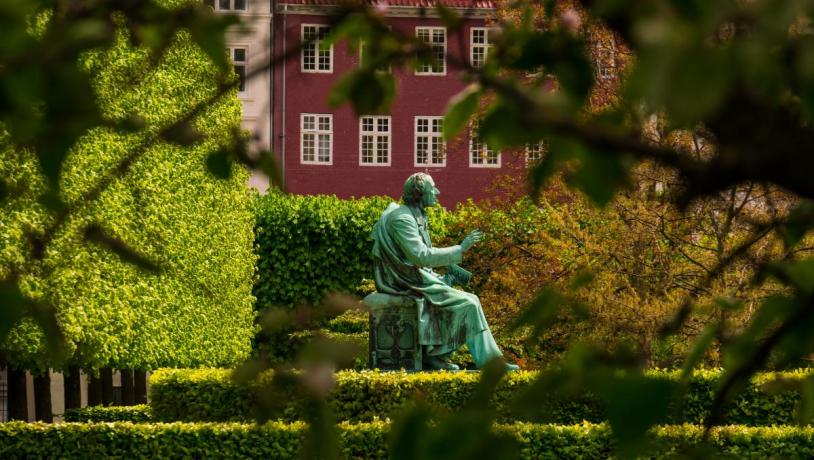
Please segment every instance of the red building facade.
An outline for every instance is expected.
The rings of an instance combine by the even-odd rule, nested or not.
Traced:
[[[447,30],[434,13],[434,2],[415,0],[391,0],[378,6],[392,29],[421,38],[452,57],[440,65],[420,68],[393,68],[396,84],[396,96],[389,113],[357,117],[348,104],[332,109],[327,102],[329,93],[340,76],[359,66],[360,52],[340,42],[327,51],[317,43],[329,30],[330,14],[334,11],[330,1],[303,1],[278,2],[272,18],[275,52],[278,56],[298,43],[315,39],[300,52],[273,68],[273,149],[280,157],[286,190],[300,194],[334,194],[343,198],[377,195],[400,196],[403,182],[412,173],[422,171],[430,173],[442,191],[441,202],[448,207],[470,198],[477,200],[487,197],[490,184],[499,175],[523,170],[524,155],[494,152],[478,141],[471,128],[446,143],[441,137],[442,118],[449,99],[465,87],[461,70],[449,64],[455,60],[479,63],[486,56],[490,31],[486,19],[493,10],[492,2],[471,0],[445,0],[444,4],[465,14],[464,26],[455,31]]]

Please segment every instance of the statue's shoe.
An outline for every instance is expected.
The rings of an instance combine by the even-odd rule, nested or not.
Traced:
[[[458,365],[449,362],[439,357],[433,356],[426,356],[423,360],[423,365],[425,369],[434,370],[441,370],[456,371],[460,369]]]

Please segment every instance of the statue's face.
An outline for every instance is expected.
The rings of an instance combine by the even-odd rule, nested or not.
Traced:
[[[438,202],[437,198],[440,194],[440,190],[436,187],[433,180],[429,178],[424,187],[423,196],[423,203],[424,207],[433,206]]]

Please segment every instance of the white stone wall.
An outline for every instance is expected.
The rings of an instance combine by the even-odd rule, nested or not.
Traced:
[[[251,78],[247,82],[245,91],[239,94],[243,107],[242,127],[252,134],[252,144],[253,150],[270,150],[270,118],[271,110],[270,101],[271,73],[268,65],[270,58],[271,20],[271,0],[247,0],[247,10],[230,12],[239,15],[243,24],[234,27],[227,31],[226,38],[228,47],[242,47],[247,49],[248,75],[265,66],[265,71]],[[268,186],[268,180],[263,176],[255,174],[250,178],[250,185],[265,193]]]

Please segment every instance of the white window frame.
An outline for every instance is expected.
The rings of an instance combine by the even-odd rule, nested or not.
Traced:
[[[532,165],[540,161],[547,148],[547,145],[545,141],[541,141],[534,143],[526,144],[525,149],[525,162],[526,166]],[[536,149],[539,153],[539,158],[531,158],[531,155]]]
[[[497,33],[499,29],[484,27],[472,27],[470,30],[470,63],[473,68],[481,68],[487,61],[489,53],[495,47],[490,37],[492,33]],[[475,61],[475,49],[482,50],[483,54],[482,62],[478,65]],[[475,43],[475,36],[476,32],[484,32],[484,43]]]
[[[446,143],[443,137],[443,116],[414,116],[414,167],[445,167],[447,158]],[[420,138],[426,138],[427,150],[427,161],[423,163],[418,162],[419,144]],[[440,145],[442,152],[442,162],[432,162],[432,151],[433,141]],[[427,120],[427,132],[419,131],[420,120]],[[438,120],[438,123],[433,123]],[[437,132],[435,129],[437,125]]]
[[[359,166],[382,166],[384,167],[391,166],[392,158],[392,120],[391,116],[383,116],[367,115],[359,118]],[[363,162],[363,142],[364,136],[372,136],[372,162]],[[386,136],[386,140],[387,162],[378,162],[378,149],[383,142],[382,138]],[[363,131],[365,118],[372,120],[373,131]],[[387,125],[388,129],[384,131],[379,130],[379,120],[387,120]]]
[[[244,72],[243,85],[244,86],[242,90],[238,87],[238,95],[243,96],[248,92],[248,84],[249,54],[249,47],[246,45],[235,44],[227,47],[229,55],[235,69],[235,73],[237,73],[237,67],[242,64]],[[234,54],[236,49],[242,49],[245,53],[243,61],[236,61]]]
[[[333,73],[334,61],[334,47],[332,43],[326,50],[322,50],[322,45],[323,39],[319,38],[320,30],[325,28],[330,34],[330,26],[326,24],[301,24],[301,40],[302,48],[300,53],[301,57],[301,73],[324,73],[328,74]],[[306,69],[306,53],[311,45],[314,47],[314,69]],[[327,51],[329,65],[328,69],[320,69],[320,51]],[[314,41],[310,43],[306,41],[306,28],[315,28],[315,32],[317,37]]]
[[[327,165],[332,165],[333,155],[333,114],[307,113],[301,113],[300,122],[300,164]],[[319,142],[320,136],[328,135],[328,161],[319,161]],[[305,139],[307,135],[313,135],[314,160],[305,160]],[[320,122],[322,117],[327,117],[329,121],[329,126],[327,130],[320,128]],[[306,129],[305,123],[307,117],[314,117],[313,129]]]
[[[244,9],[236,9],[235,4],[236,0],[225,0],[229,3],[227,8],[221,7],[221,0],[208,0],[204,2],[216,11],[232,11],[247,12],[249,9],[249,0],[244,0]]]
[[[445,76],[447,73],[447,59],[446,59],[448,43],[448,36],[446,27],[438,27],[416,26],[415,29],[415,36],[420,39],[419,36],[420,31],[427,31],[429,41],[425,42],[434,48],[438,45],[431,40],[434,38],[434,32],[439,31],[443,31],[443,44],[441,44],[443,56],[443,59],[440,60],[440,64],[442,69],[440,72],[434,71],[432,63],[421,63],[415,72],[415,75],[438,76]]]
[[[500,168],[502,163],[502,156],[501,152],[490,149],[486,143],[480,139],[477,133],[478,129],[478,123],[475,122],[470,123],[469,150],[469,167],[474,168]],[[486,155],[490,153],[495,153],[497,160],[496,164],[487,163]],[[477,163],[473,161],[477,153],[483,159],[483,163]]]

